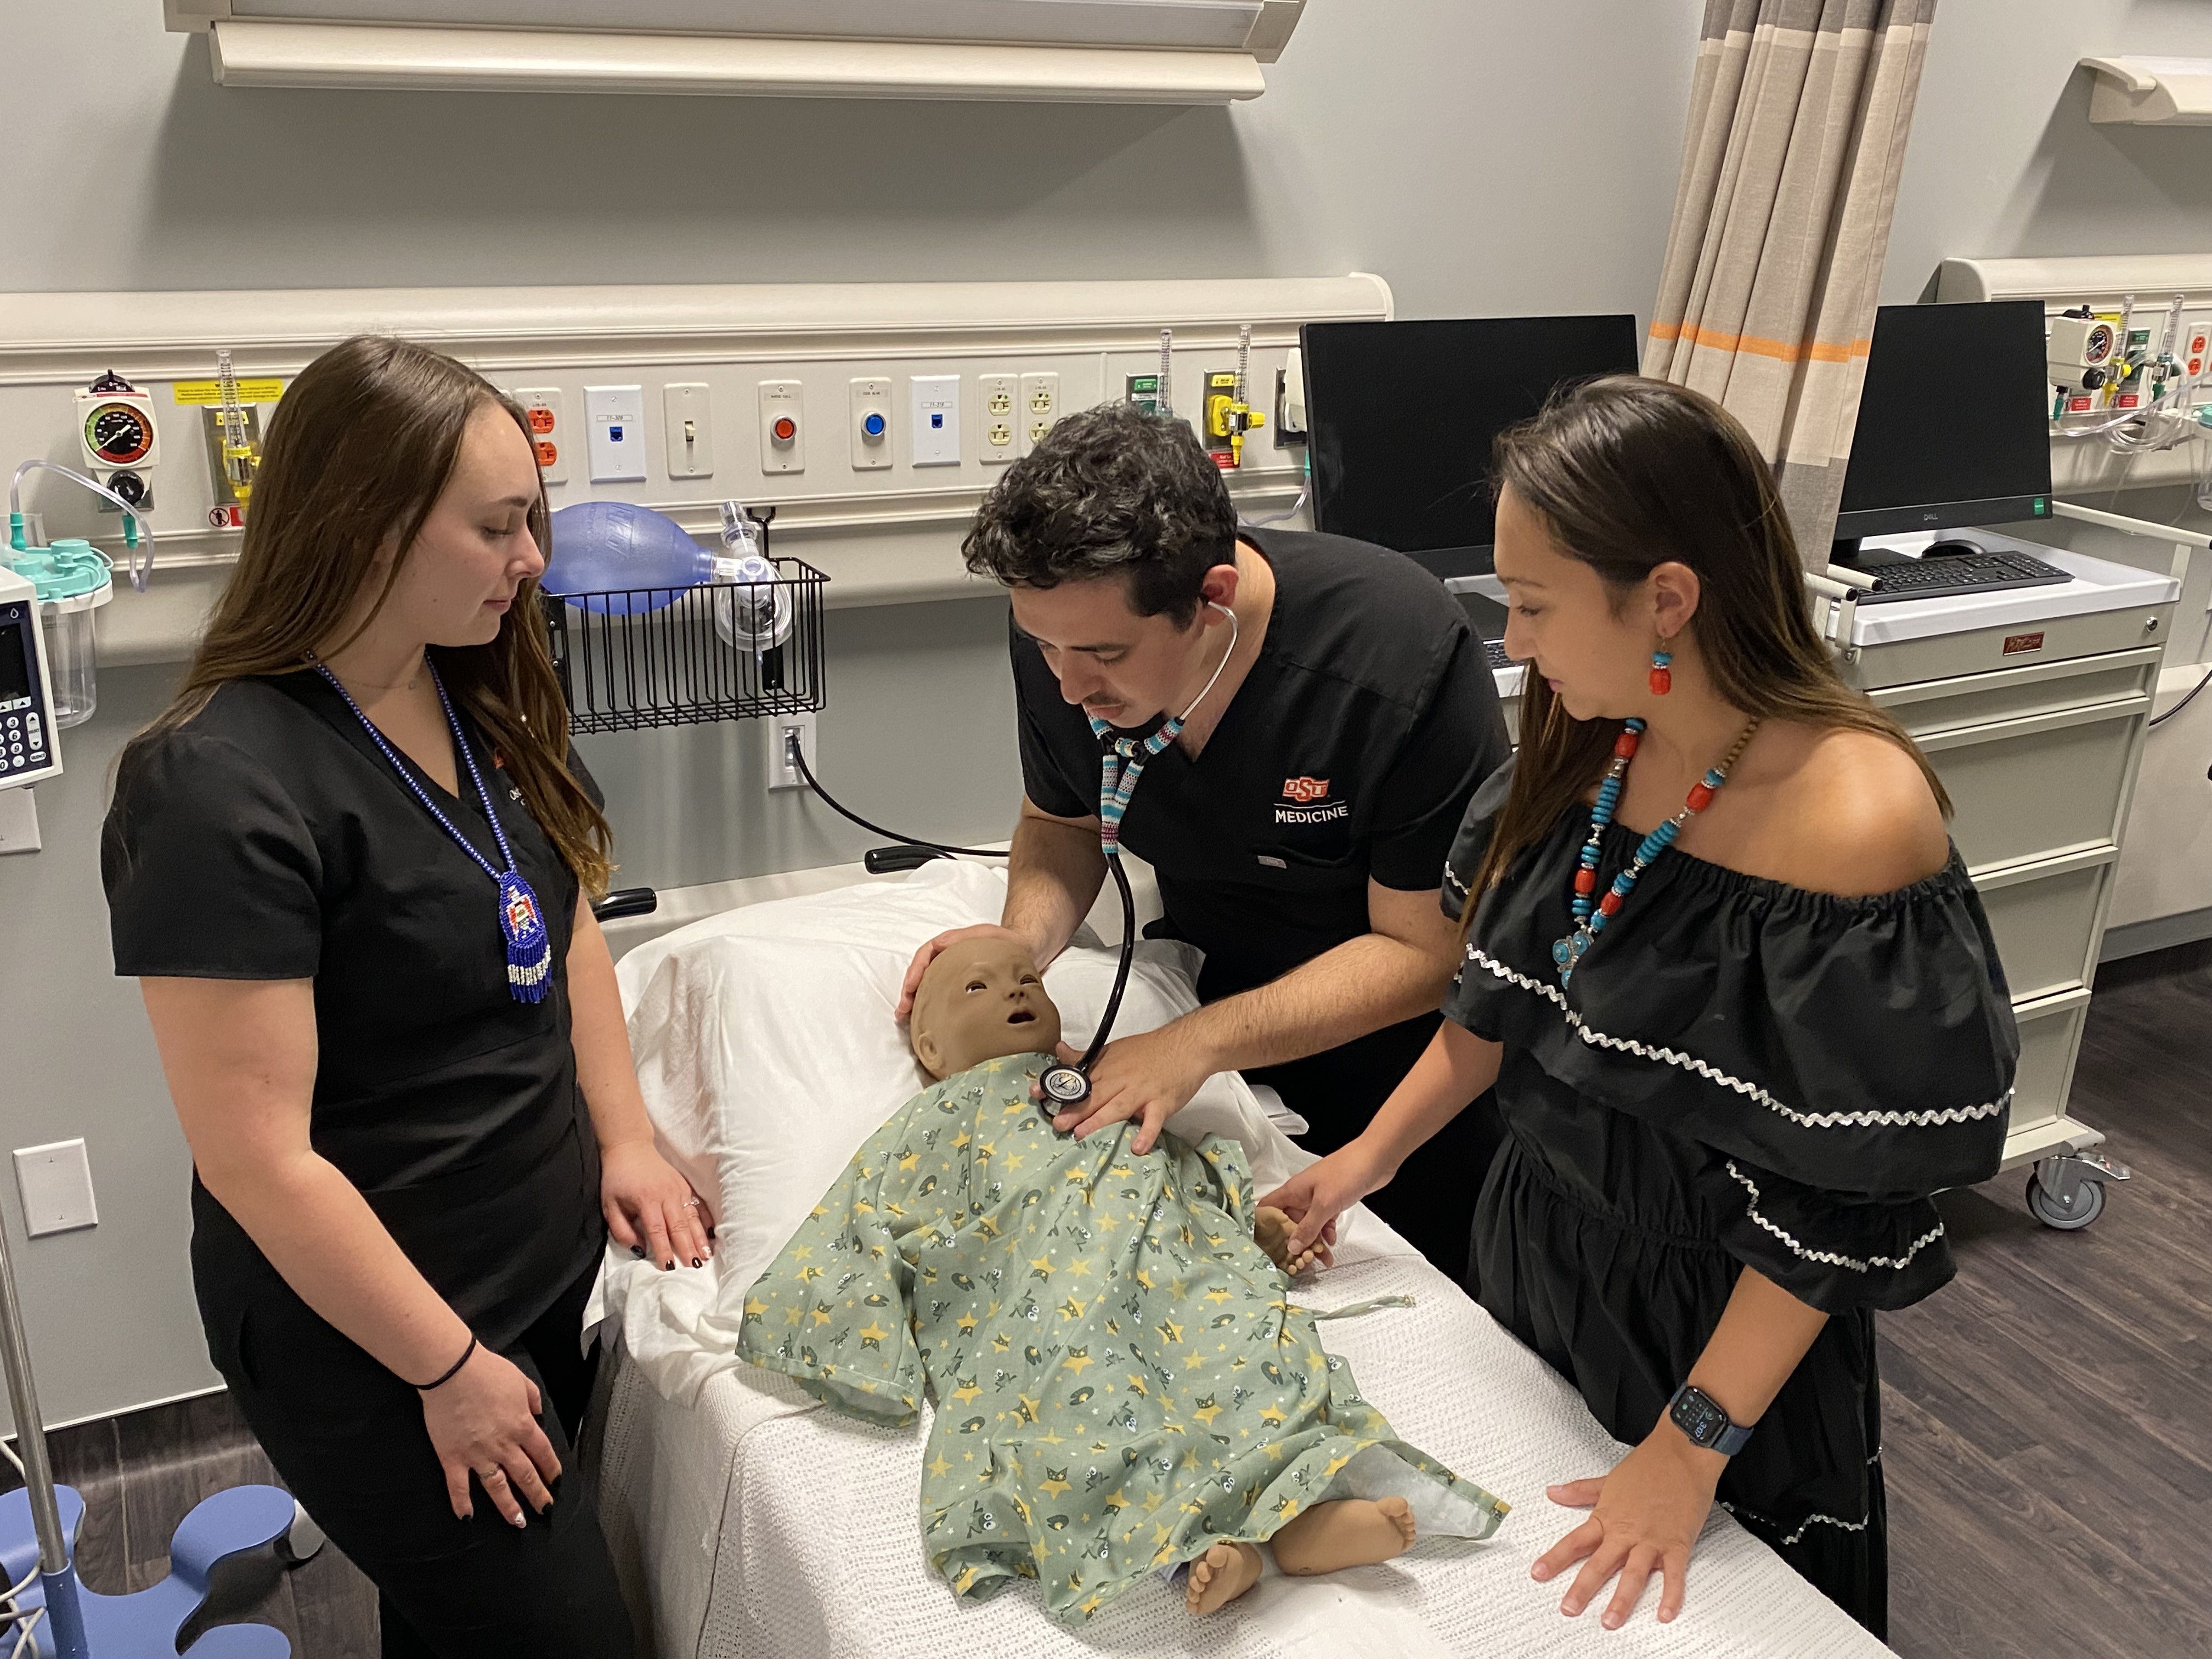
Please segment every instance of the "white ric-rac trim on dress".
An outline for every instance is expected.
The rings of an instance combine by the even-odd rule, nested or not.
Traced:
[[[1553,1002],[1581,1040],[1589,1046],[1609,1048],[1680,1067],[1752,1098],[1784,1117],[1808,1127],[1888,1126],[1925,1127],[1968,1121],[2005,1112],[2011,1098],[2011,1091],[1990,1103],[1974,1106],[1918,1111],[1869,1110],[1832,1113],[1806,1113],[1793,1109],[1756,1084],[1732,1075],[1703,1060],[1666,1047],[1653,1047],[1632,1038],[1616,1037],[1594,1030],[1569,1003],[1560,988],[1528,976],[1493,958],[1471,943],[1466,948],[1467,959],[1497,977]]]
[[[1754,1223],[1777,1237],[1802,1258],[1866,1273],[1876,1267],[1898,1271],[1908,1266],[1922,1249],[1945,1235],[1945,1225],[1941,1222],[1913,1243],[1903,1256],[1895,1259],[1876,1256],[1863,1261],[1831,1251],[1809,1249],[1784,1229],[1759,1212],[1759,1188],[1750,1178],[1741,1173],[1733,1159],[1726,1161],[1727,1172],[1745,1188],[1749,1195],[1746,1212]]]
[[[1799,1542],[1809,1528],[1815,1524],[1826,1524],[1853,1532],[1864,1532],[1869,1525],[1869,1520],[1864,1518],[1856,1522],[1846,1521],[1820,1513],[1809,1516],[1792,1532],[1783,1537],[1779,1541],[1785,1546],[1793,1546]],[[1733,1516],[1747,1516],[1768,1526],[1778,1524],[1753,1511],[1740,1511],[1736,1505],[1726,1500],[1718,1500],[1717,1505]]]

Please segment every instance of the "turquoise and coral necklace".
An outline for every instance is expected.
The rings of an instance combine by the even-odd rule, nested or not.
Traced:
[[[1626,773],[1647,724],[1642,719],[1630,718],[1616,741],[1612,759],[1591,812],[1591,822],[1573,879],[1571,908],[1577,924],[1570,934],[1556,941],[1552,950],[1563,988],[1610,918],[1617,914],[1644,872],[1674,842],[1686,823],[1709,805],[1760,724],[1754,717],[1719,763],[1692,786],[1680,811],[1645,836],[1629,865],[1618,874],[1601,899],[1595,896],[1601,839],[1617,809]]]

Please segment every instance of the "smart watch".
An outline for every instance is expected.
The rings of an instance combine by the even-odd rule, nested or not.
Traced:
[[[1670,1419],[1694,1445],[1731,1457],[1748,1442],[1753,1426],[1734,1424],[1725,1409],[1699,1389],[1686,1382],[1673,1395],[1667,1412]]]

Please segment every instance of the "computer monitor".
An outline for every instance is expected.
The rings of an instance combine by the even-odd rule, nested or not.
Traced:
[[[2051,479],[2045,312],[2039,300],[1886,306],[1879,309],[1835,532],[1839,555],[1854,551],[1861,537],[2001,524],[2049,516]]]
[[[1559,384],[1638,368],[1638,336],[1632,315],[1597,315],[1425,321],[1320,323],[1302,329],[1316,528],[1399,550],[1444,579],[1492,571],[1494,505],[1486,480],[1492,440],[1500,430],[1535,413]]]

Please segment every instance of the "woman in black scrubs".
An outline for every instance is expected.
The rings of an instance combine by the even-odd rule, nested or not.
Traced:
[[[591,1496],[573,1469],[593,1365],[581,1348],[581,1316],[608,1236],[672,1269],[708,1255],[705,1211],[686,1181],[657,1155],[633,1071],[610,955],[583,896],[605,888],[610,838],[592,787],[567,746],[567,717],[536,611],[546,510],[524,415],[471,370],[403,341],[360,337],[325,354],[297,377],[272,422],[240,562],[174,705],[125,752],[103,848],[118,972],[138,976],[194,1164],[192,1267],[212,1358],[280,1474],[325,1532],[380,1589],[385,1655],[626,1655],[632,1638]]]
[[[1624,1622],[1656,1572],[1662,1621],[1680,1608],[1690,1551],[1715,1499],[1877,1636],[1886,1626],[1886,1540],[1873,1313],[1925,1297],[1954,1273],[1932,1192],[1992,1176],[2000,1158],[2018,1042],[1999,966],[1977,895],[1944,831],[1942,792],[1903,730],[1838,680],[1808,618],[1796,550],[1765,464],[1736,422],[1695,392],[1618,378],[1579,387],[1498,441],[1497,571],[1513,603],[1505,647],[1528,665],[1518,757],[1473,799],[1445,875],[1444,903],[1466,927],[1463,961],[1437,1040],[1364,1135],[1267,1199],[1302,1217],[1294,1250],[1370,1190],[1492,1082],[1509,1137],[1483,1177],[1473,1242],[1475,1295],[1500,1322],[1572,1381],[1607,1431],[1635,1447],[1609,1474],[1553,1486],[1553,1501],[1593,1512],[1535,1564],[1539,1580],[1581,1565],[1561,1605],[1577,1615],[1619,1575],[1603,1622]]]

